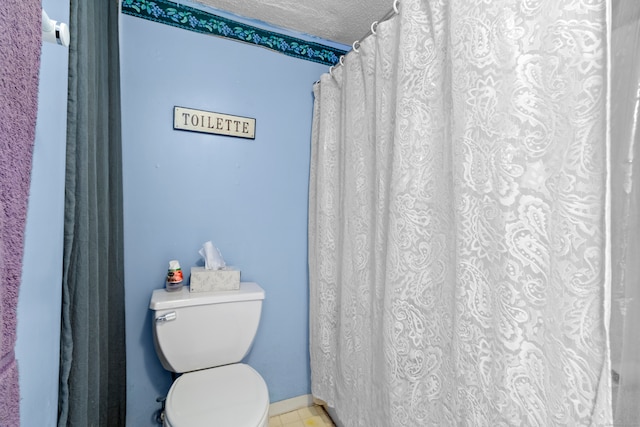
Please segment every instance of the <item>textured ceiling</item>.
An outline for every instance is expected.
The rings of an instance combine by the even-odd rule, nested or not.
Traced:
[[[349,45],[364,36],[369,30],[372,23],[384,17],[392,8],[393,0],[195,0],[196,2],[245,17],[259,20],[278,27],[316,36],[329,40]]]
[[[393,0],[193,0],[198,3],[246,17],[259,20],[279,27],[292,30],[348,45],[359,39],[369,31],[371,23],[384,17],[392,8]],[[640,16],[640,0],[612,0],[615,27],[636,19]]]

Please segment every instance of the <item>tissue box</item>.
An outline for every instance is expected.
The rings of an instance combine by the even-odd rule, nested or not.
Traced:
[[[190,292],[205,292],[231,290],[238,290],[240,285],[240,271],[235,269],[232,267],[226,267],[220,270],[207,270],[203,267],[191,267]]]

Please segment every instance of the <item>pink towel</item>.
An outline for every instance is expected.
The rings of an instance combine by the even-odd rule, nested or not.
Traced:
[[[13,355],[16,337],[16,313],[22,264],[24,234],[37,110],[38,84],[41,44],[41,0],[1,0],[0,5],[0,425],[8,427],[19,426],[19,402],[18,369]]]

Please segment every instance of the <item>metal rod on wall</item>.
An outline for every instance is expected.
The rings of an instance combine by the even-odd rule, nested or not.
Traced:
[[[68,25],[64,23],[58,22],[49,18],[43,8],[42,13],[42,40],[48,42],[57,44],[65,47],[69,47],[70,35]]]

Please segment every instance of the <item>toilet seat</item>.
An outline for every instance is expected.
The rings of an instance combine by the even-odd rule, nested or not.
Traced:
[[[262,377],[252,368],[245,364],[232,364],[183,374],[174,382],[167,395],[165,410],[165,425],[172,427],[208,427],[217,426],[224,427],[228,426],[241,427],[262,427],[267,425],[269,404],[268,389]]]

